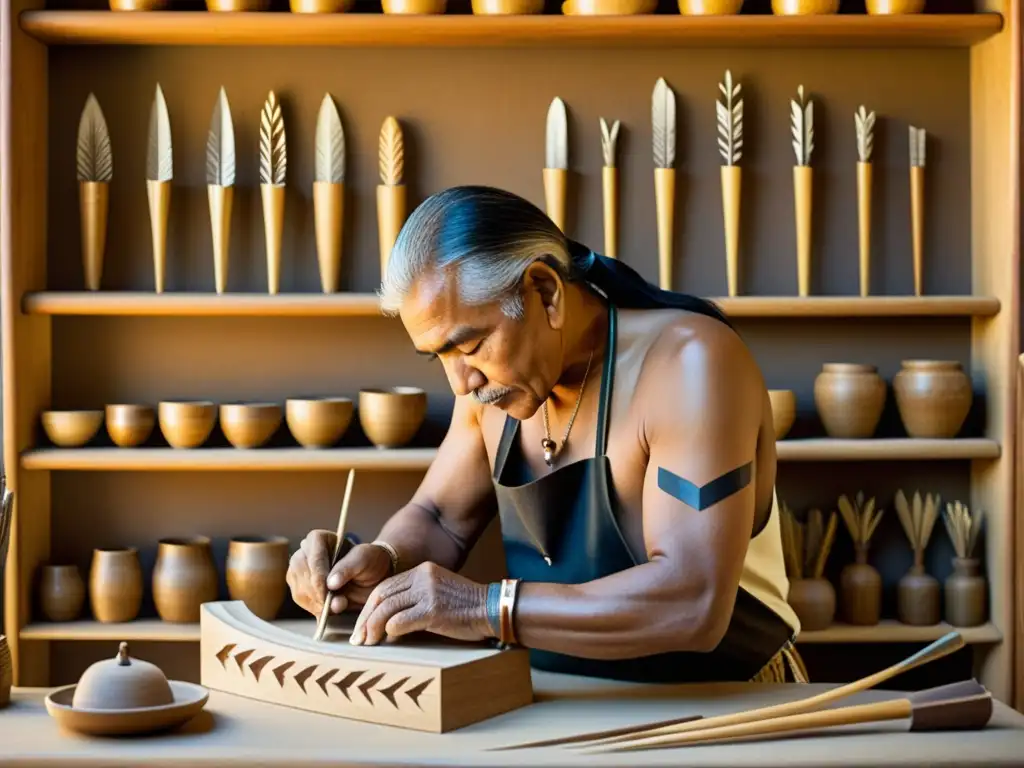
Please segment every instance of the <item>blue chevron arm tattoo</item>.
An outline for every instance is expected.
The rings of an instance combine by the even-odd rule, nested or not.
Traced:
[[[658,487],[671,496],[698,511],[703,511],[745,488],[751,482],[753,462],[748,463],[730,471],[700,487],[663,467],[658,467]]]

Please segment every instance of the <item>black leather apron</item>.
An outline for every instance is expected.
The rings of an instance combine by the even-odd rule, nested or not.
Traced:
[[[518,420],[507,416],[497,451],[493,476],[509,577],[536,582],[576,584],[598,579],[638,565],[621,532],[606,446],[616,350],[616,310],[610,304],[607,349],[602,372],[594,458],[579,460],[533,480],[521,453]],[[646,682],[749,681],[792,638],[793,632],[782,618],[746,591],[739,589],[728,631],[715,651],[661,653],[623,660],[595,660],[531,649],[531,664],[538,669],[586,676]]]

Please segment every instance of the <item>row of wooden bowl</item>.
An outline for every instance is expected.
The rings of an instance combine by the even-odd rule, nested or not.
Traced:
[[[127,448],[135,447],[147,442],[158,420],[162,435],[171,447],[183,449],[197,448],[205,444],[218,420],[228,443],[240,449],[257,448],[267,443],[285,420],[292,435],[305,448],[327,448],[336,444],[346,432],[352,420],[355,404],[350,397],[289,398],[283,407],[279,403],[261,402],[217,404],[211,401],[162,401],[156,407],[138,404],[112,404],[101,410],[53,410],[42,413],[42,426],[50,441],[60,447],[82,447],[92,440],[105,422],[107,433],[116,446]],[[424,390],[413,387],[394,387],[386,389],[362,389],[358,396],[359,421],[366,436],[377,448],[394,448],[406,445],[414,438],[426,416],[427,396]]]
[[[907,434],[913,438],[955,438],[960,431],[973,403],[972,381],[958,361],[905,360],[893,380],[893,389],[899,414]],[[869,438],[875,435],[887,398],[888,387],[875,366],[857,363],[825,363],[814,381],[814,396],[816,409],[827,435],[834,438]],[[776,440],[784,438],[794,423],[796,412],[795,393],[790,390],[770,390]]]

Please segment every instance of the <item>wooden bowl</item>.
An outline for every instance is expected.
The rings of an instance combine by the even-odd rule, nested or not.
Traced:
[[[774,15],[793,15],[797,16],[804,15],[821,15],[836,14],[839,9],[839,0],[772,0],[772,10]]]
[[[543,13],[544,7],[544,0],[472,0],[471,6],[473,14],[478,15],[530,15]]]
[[[217,405],[210,401],[165,401],[158,404],[158,416],[161,432],[172,448],[196,448],[206,442],[217,420]]]
[[[267,11],[270,5],[269,0],[206,0],[206,4],[208,12],[260,12]]]
[[[324,397],[316,398],[287,399],[286,404],[286,418],[289,430],[299,444],[307,448],[327,448],[337,443],[351,424],[354,408],[354,402],[348,397]]]
[[[923,12],[925,5],[925,0],[866,0],[866,10],[868,15],[893,15],[916,14]]]
[[[60,447],[79,447],[84,445],[94,438],[103,422],[104,412],[100,410],[70,410],[68,411],[44,411],[41,417],[42,426],[48,438],[56,445]]]
[[[393,448],[402,446],[410,442],[423,423],[426,413],[427,397],[425,391],[418,388],[400,386],[386,389],[362,389],[359,394],[359,415],[360,423],[369,440],[379,448]]]
[[[234,403],[220,405],[220,425],[225,436],[234,447],[242,449],[249,449],[262,446],[271,438],[280,426],[283,418],[281,405],[275,403]]]
[[[735,15],[740,13],[744,0],[678,0],[678,7],[681,15],[706,16]]]
[[[106,417],[106,429],[112,440],[119,447],[135,447],[145,442],[151,435],[156,423],[156,415],[154,409],[147,405],[125,404],[108,404],[105,409]]]
[[[322,14],[329,13],[343,13],[349,11],[353,4],[354,0],[290,0],[290,9],[292,13]]]
[[[658,0],[567,0],[562,5],[562,15],[608,16],[652,14],[656,9]]]
[[[444,14],[446,10],[446,0],[382,0],[382,9],[385,14],[408,15],[421,15]]]
[[[768,392],[771,403],[775,436],[776,441],[783,439],[792,427],[796,417],[796,402],[795,393],[791,390],[769,390]]]

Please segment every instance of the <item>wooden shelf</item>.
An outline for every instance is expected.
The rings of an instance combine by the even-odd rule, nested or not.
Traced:
[[[414,471],[427,469],[437,454],[434,448],[409,448],[382,450],[374,448],[341,448],[314,450],[295,447],[243,450],[232,448],[204,448],[194,449],[148,448],[126,449],[111,447],[69,449],[48,447],[28,451],[22,455],[21,466],[26,470],[161,471],[333,471],[353,468],[386,471]],[[984,439],[931,440],[917,439],[841,440],[822,438],[801,440],[784,440],[777,443],[778,458],[782,461],[962,460],[999,458],[1001,448],[996,441]]]
[[[152,292],[37,292],[24,295],[22,305],[25,314],[93,316],[184,316],[365,317],[382,316],[376,295],[369,293],[298,293],[273,295],[252,293],[172,293],[156,294]],[[744,296],[711,299],[732,317],[796,318],[921,317],[991,317],[998,314],[1001,304],[997,298],[965,296],[875,296],[864,298],[851,296],[795,297]]]
[[[999,643],[1003,640],[1002,633],[993,624],[988,623],[975,627],[957,628],[945,623],[932,626],[916,626],[906,625],[894,620],[885,620],[874,626],[857,626],[842,624],[835,624],[823,630],[803,632],[797,637],[797,644],[876,643],[908,643],[931,642],[954,630],[958,631],[963,637],[965,642],[974,644]]]
[[[973,45],[1001,31],[1003,16],[993,13],[946,15],[881,16],[851,15],[788,17],[757,15],[714,17],[659,15],[626,17],[500,16],[447,15],[415,17],[366,13],[318,14],[264,13],[152,12],[128,14],[105,11],[26,11],[20,15],[21,28],[45,44],[264,45],[382,47],[577,47],[599,45],[603,47],[701,47],[737,44],[778,48],[807,45],[871,47],[952,47]]]

